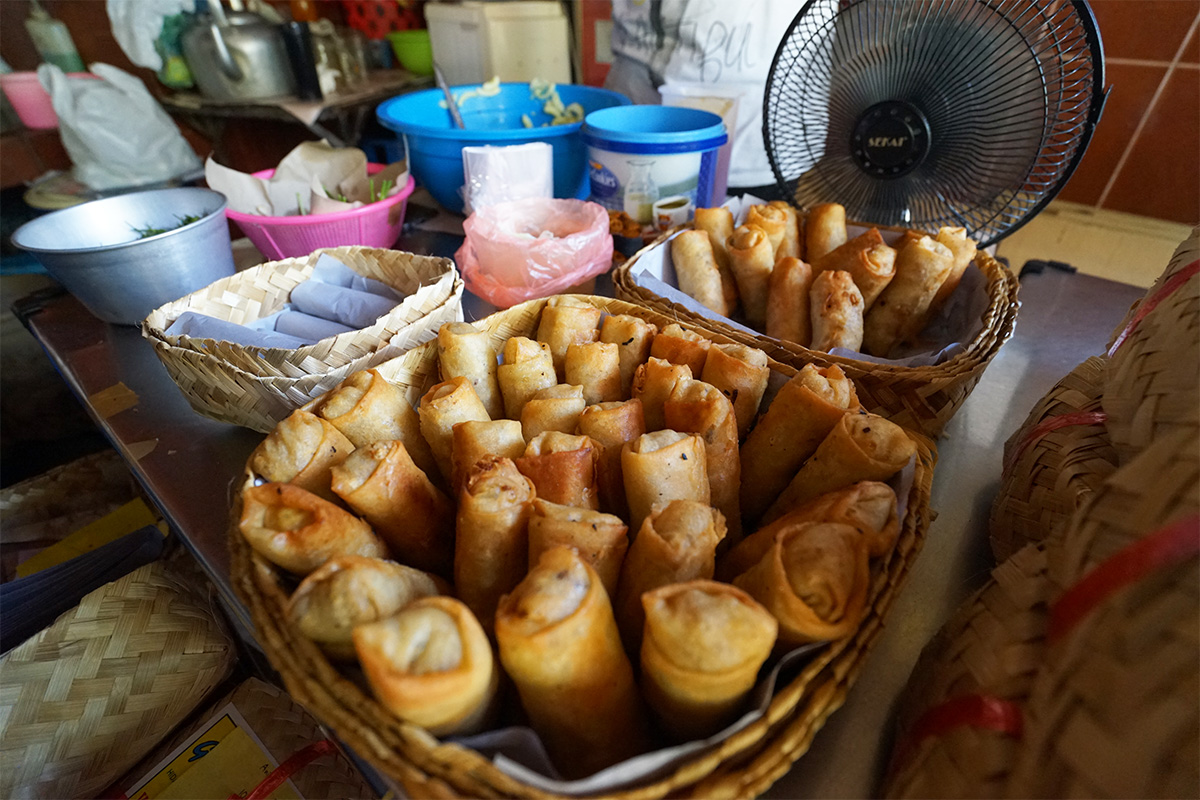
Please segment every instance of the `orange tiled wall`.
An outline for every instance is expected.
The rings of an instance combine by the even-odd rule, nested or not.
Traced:
[[[1200,0],[1091,0],[1105,48],[1107,82],[1112,91],[1088,151],[1059,198],[1098,207],[1190,224],[1200,221]]]

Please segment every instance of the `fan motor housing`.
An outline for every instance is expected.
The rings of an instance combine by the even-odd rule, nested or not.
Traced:
[[[921,164],[930,150],[930,130],[927,118],[916,106],[902,100],[888,100],[873,105],[860,115],[854,127],[851,151],[858,166],[870,175],[881,178],[896,178],[906,174]]]

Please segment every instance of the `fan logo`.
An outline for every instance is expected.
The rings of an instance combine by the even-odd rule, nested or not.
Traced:
[[[908,137],[902,136],[898,137],[878,136],[868,138],[867,143],[868,147],[875,148],[892,148],[905,146]]]

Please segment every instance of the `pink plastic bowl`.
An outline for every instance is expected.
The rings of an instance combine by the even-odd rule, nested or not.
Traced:
[[[35,71],[25,71],[0,75],[0,85],[23,124],[30,129],[53,129],[58,127],[58,119],[53,108],[50,95],[42,86]],[[98,79],[90,73],[67,73],[68,77]]]
[[[357,245],[378,248],[391,248],[400,235],[408,199],[416,186],[411,174],[407,183],[400,191],[384,200],[346,211],[329,214],[272,217],[239,212],[226,208],[226,214],[241,230],[264,256],[271,260],[304,257],[321,248]],[[256,178],[269,179],[273,174],[273,169],[252,173]],[[368,174],[374,174],[386,168],[381,164],[368,164]]]

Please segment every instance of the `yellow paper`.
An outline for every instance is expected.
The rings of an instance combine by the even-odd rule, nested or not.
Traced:
[[[161,768],[141,789],[135,796],[135,800],[153,800],[162,796],[163,791],[202,759],[230,733],[237,728],[237,724],[228,716],[223,716],[193,739],[189,746],[171,761]]]
[[[201,759],[193,763],[190,768],[167,786],[158,796],[162,800],[196,800],[201,797],[219,800],[233,796],[244,797],[272,772],[274,767],[268,755],[242,727],[232,729]],[[300,796],[293,790],[289,782],[285,782],[268,797],[278,800],[300,800]]]
[[[136,498],[101,518],[79,529],[60,541],[37,553],[17,566],[16,577],[23,578],[88,552],[148,525],[156,524],[158,518],[140,498]]]

